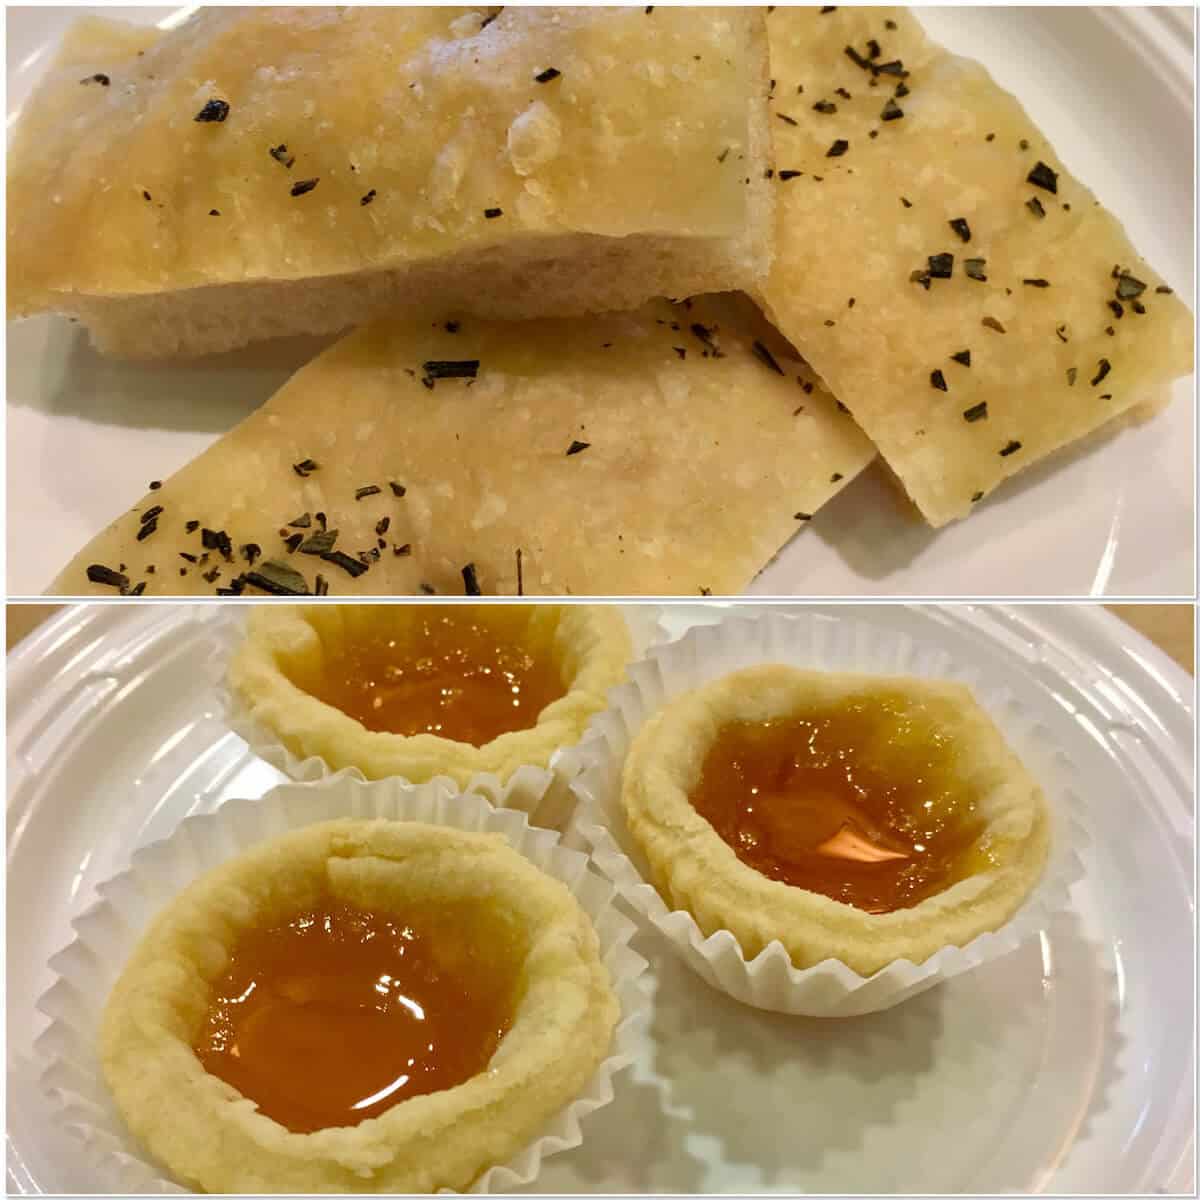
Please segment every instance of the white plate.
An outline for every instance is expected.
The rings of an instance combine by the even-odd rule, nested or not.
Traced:
[[[583,1146],[546,1165],[538,1188],[557,1192],[904,1191],[1190,1191],[1193,1179],[1193,833],[1191,680],[1145,640],[1098,608],[827,608],[939,642],[1039,709],[1081,771],[1093,846],[1085,853],[1086,877],[1073,891],[1073,911],[1015,952],[882,1014],[840,1022],[790,1018],[750,1010],[705,987],[648,928],[633,940],[656,979],[653,1014],[632,1072],[618,1078],[614,1103],[591,1119]],[[196,686],[208,657],[213,606],[94,606],[67,609],[9,656],[8,1041],[9,1187],[22,1192],[103,1190],[105,1181],[82,1174],[65,1135],[48,1126],[33,1067],[33,1039],[44,1024],[33,1003],[51,980],[46,959],[70,939],[69,920],[92,901],[96,884],[123,868],[135,847],[168,834],[183,817],[239,795],[259,796],[281,778],[215,721],[213,699]],[[677,607],[664,617],[671,634],[720,614],[714,608]]]
[[[824,509],[753,584],[755,594],[858,595],[1192,595],[1194,574],[1192,382],[1182,381],[1167,412],[1140,427],[1094,438],[1055,461],[1033,467],[979,507],[970,520],[935,533],[901,510],[878,464]],[[78,548],[143,496],[147,482],[170,475],[267,398],[312,352],[308,346],[255,350],[198,366],[137,367],[102,360],[89,349],[84,333],[60,319],[43,318],[8,328],[8,578],[10,595],[39,594]],[[977,57],[1022,100],[1070,166],[1124,221],[1136,245],[1183,297],[1193,296],[1193,138],[1191,14],[1188,10],[982,7],[918,10],[933,35],[957,51]],[[71,15],[88,9],[9,8],[8,107],[10,123]],[[155,21],[173,10],[109,8],[108,14]]]

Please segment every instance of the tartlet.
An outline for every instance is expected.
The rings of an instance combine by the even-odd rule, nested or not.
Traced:
[[[525,1148],[553,1115],[577,1096],[607,1053],[619,1011],[590,921],[564,885],[544,874],[496,836],[407,822],[342,820],[313,825],[262,844],[198,879],[175,898],[148,929],[112,991],[100,1027],[100,1058],[109,1087],[129,1129],[180,1181],[212,1191],[263,1192],[365,1191],[416,1192],[466,1188],[483,1172]],[[513,999],[506,1031],[484,1069],[453,1086],[403,1099],[358,1123],[298,1133],[256,1109],[256,1097],[248,1097],[204,1067],[196,1050],[208,1034],[216,995],[247,937],[336,904],[396,920],[448,905],[457,921],[469,909],[478,925],[458,923],[462,943],[480,952],[468,969],[496,974]]]
[[[549,767],[556,751],[577,742],[591,716],[604,707],[607,690],[620,681],[631,653],[629,629],[619,611],[601,606],[409,605],[264,606],[251,612],[244,639],[232,655],[227,679],[237,717],[268,733],[299,759],[320,758],[332,771],[354,767],[370,780],[398,776],[417,783],[445,775],[464,786],[477,773],[491,773],[504,782],[521,766]],[[394,731],[373,720],[375,711],[395,714]],[[450,679],[450,699],[439,698],[437,683]],[[467,709],[478,706],[477,721]]]
[[[960,946],[1007,923],[1039,881],[1050,845],[1050,817],[1043,794],[967,687],[951,682],[808,671],[766,664],[725,675],[670,702],[641,729],[623,766],[622,805],[630,833],[646,858],[654,885],[672,907],[689,910],[705,935],[729,929],[749,959],[777,940],[798,969],[835,958],[865,976],[899,959],[919,964],[948,945]],[[844,795],[829,795],[829,777],[806,783],[807,757],[787,758],[791,798],[772,809],[769,794],[754,798],[758,814],[746,820],[748,792],[729,773],[729,755],[775,754],[763,769],[779,770],[781,749],[765,733],[770,730],[810,739],[822,762],[838,763],[849,784]],[[922,855],[938,853],[933,841],[915,840],[917,810],[933,814],[933,833],[947,846],[943,871],[925,871]],[[857,727],[858,745],[839,744],[838,713],[865,713]],[[904,798],[887,793],[886,779],[918,765]],[[812,820],[796,814],[796,797],[812,808]],[[862,816],[844,816],[862,797]]]

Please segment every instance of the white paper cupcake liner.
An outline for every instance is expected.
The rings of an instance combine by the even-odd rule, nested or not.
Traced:
[[[1088,845],[1080,799],[1071,786],[1076,772],[1047,728],[1009,692],[990,683],[981,667],[954,659],[943,648],[848,617],[809,613],[793,616],[768,613],[753,617],[728,617],[717,624],[694,628],[677,641],[657,646],[630,669],[628,682],[611,691],[609,708],[592,721],[581,745],[582,771],[571,784],[578,801],[568,836],[573,844],[590,845],[595,863],[614,882],[621,897],[663,934],[680,956],[710,985],[753,1007],[792,1014],[825,1017],[855,1016],[891,1007],[935,984],[1009,952],[1046,926],[1051,915],[1068,904],[1070,886],[1084,874],[1078,853]],[[774,941],[749,961],[730,930],[705,935],[689,911],[670,909],[652,883],[645,859],[626,827],[620,800],[622,763],[638,730],[666,701],[737,669],[767,661],[820,670],[944,678],[967,684],[1043,787],[1054,819],[1052,850],[1038,885],[1017,913],[997,931],[982,934],[963,947],[949,946],[919,964],[900,958],[866,978],[835,958],[798,970],[780,942]]]
[[[550,1122],[540,1137],[511,1161],[488,1169],[469,1190],[480,1195],[529,1184],[538,1176],[543,1158],[582,1144],[581,1118],[612,1101],[612,1076],[632,1061],[636,1039],[649,1014],[649,998],[640,979],[648,964],[627,945],[637,927],[616,909],[614,886],[591,868],[585,855],[563,847],[558,834],[532,826],[516,804],[496,808],[487,795],[460,792],[437,780],[417,786],[397,780],[366,782],[344,773],[317,784],[284,784],[257,800],[230,800],[214,813],[188,817],[171,836],[134,853],[130,868],[99,887],[99,899],[73,923],[76,937],[49,963],[58,977],[37,1003],[51,1023],[35,1043],[41,1085],[53,1103],[58,1124],[79,1138],[98,1193],[178,1193],[183,1191],[128,1133],[109,1093],[95,1049],[102,1014],[110,990],[150,920],[188,883],[258,842],[315,822],[342,817],[426,822],[471,831],[499,833],[531,863],[566,885],[592,921],[621,1010],[610,1052],[581,1094]],[[514,777],[497,798],[513,801],[521,785]]]
[[[310,756],[302,759],[286,746],[275,731],[252,717],[243,702],[230,691],[227,682],[228,661],[244,637],[244,613],[230,612],[229,618],[213,624],[214,653],[209,662],[209,682],[217,701],[219,718],[249,745],[250,750],[296,782],[316,782],[338,773],[322,756]],[[509,804],[519,808],[523,798],[540,793],[535,809],[524,808],[533,824],[560,831],[568,825],[575,801],[569,786],[581,767],[577,743],[557,748],[546,766],[524,765],[512,777],[520,776],[526,785],[513,791]],[[660,609],[656,605],[627,606],[623,611],[630,633],[635,659],[665,635],[658,621]],[[483,790],[491,776],[476,774],[464,788],[446,775],[435,779],[458,791]],[[357,779],[366,779],[358,767],[343,768]],[[545,781],[539,793],[539,781]]]

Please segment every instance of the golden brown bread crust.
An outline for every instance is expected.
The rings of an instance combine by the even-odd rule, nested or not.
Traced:
[[[484,595],[518,593],[518,549],[524,595],[737,594],[817,509],[851,481],[875,455],[865,436],[761,318],[727,299],[704,297],[686,308],[659,301],[634,313],[571,321],[485,322],[463,318],[452,332],[431,320],[379,322],[355,332],[301,370],[266,404],[95,538],[52,584],[53,595],[114,595],[114,587],[88,579],[90,566],[124,567],[127,589],[143,585],[146,595],[211,595],[275,560],[298,572],[311,592],[320,574],[335,595],[451,594],[464,594],[463,568],[471,562]],[[289,521],[323,512],[347,564],[288,549]],[[421,383],[426,360],[478,360],[477,378]],[[229,537],[228,555],[205,545],[205,528]],[[755,341],[770,351],[778,373],[755,351]],[[241,548],[252,545],[262,552],[251,564]],[[159,509],[150,535],[142,517]],[[380,491],[356,499],[364,485]],[[294,469],[311,458],[317,470]]]
[[[8,174],[9,314],[60,311],[80,315],[107,352],[143,357],[205,353],[294,332],[335,332],[385,311],[440,310],[510,318],[628,309],[652,297],[749,287],[765,273],[774,236],[766,100],[767,56],[763,16],[752,9],[507,8],[490,20],[477,8],[318,8],[206,9],[166,34],[93,18],[76,25],[18,123]]]
[[[835,11],[777,6],[768,19],[777,110],[795,122],[772,121],[777,160],[778,242],[773,270],[757,292],[767,312],[871,437],[929,523],[938,526],[966,515],[1004,479],[1154,396],[1169,381],[1192,370],[1193,320],[1179,298],[1159,290],[1162,280],[1137,254],[1120,225],[1072,175],[1014,97],[999,87],[978,63],[952,55],[930,41],[908,9],[839,6]],[[949,275],[930,274],[930,256],[952,255]],[[1114,278],[1114,264],[1134,281]],[[868,61],[873,38],[881,53]]]

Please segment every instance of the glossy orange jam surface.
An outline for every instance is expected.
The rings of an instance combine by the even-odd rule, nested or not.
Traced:
[[[327,654],[324,673],[304,686],[315,697],[344,711],[371,731],[410,735],[426,733],[480,746],[505,733],[534,727],[543,708],[564,695],[566,690],[549,646],[535,647],[470,613],[432,607],[414,611],[411,617],[389,630],[376,627],[353,636],[334,654]]]
[[[706,757],[691,803],[744,863],[772,879],[824,895],[871,913],[884,913],[913,906],[979,869],[981,854],[975,843],[983,824],[975,815],[975,801],[957,782],[955,746],[920,705],[898,694],[880,693],[764,723],[738,722],[724,726]]]
[[[289,922],[249,932],[236,946],[228,971],[212,987],[208,1016],[193,1048],[206,1070],[231,1084],[269,1117],[296,1133],[356,1124],[408,1098],[452,1087],[483,1072],[509,1025],[514,1002],[517,959],[493,925],[464,905],[410,912],[402,917],[376,915],[332,900],[325,906],[295,915]]]

